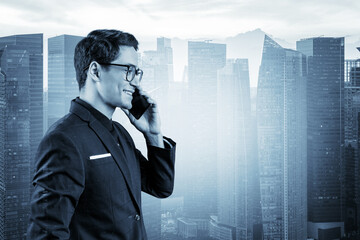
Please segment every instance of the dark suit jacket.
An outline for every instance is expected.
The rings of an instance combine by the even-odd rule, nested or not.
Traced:
[[[35,161],[34,192],[32,196],[30,223],[28,230],[28,239],[81,239],[85,240],[114,239],[127,239],[132,240],[147,239],[141,211],[141,190],[159,198],[167,197],[172,193],[174,177],[175,144],[171,139],[167,139],[174,146],[163,149],[148,145],[148,161],[135,147],[133,140],[128,133],[120,124],[116,123],[116,129],[121,140],[120,144],[101,123],[84,107],[73,100],[70,113],[60,120],[48,130],[39,146]]]

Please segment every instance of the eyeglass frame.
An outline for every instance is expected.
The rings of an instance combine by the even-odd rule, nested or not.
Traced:
[[[139,83],[141,82],[143,74],[143,70],[139,68],[136,69],[135,66],[133,65],[116,64],[112,63],[105,63],[97,62],[101,65],[114,66],[127,67],[126,76],[125,80],[129,82],[132,82],[135,78],[135,76],[141,75],[138,78]],[[135,68],[135,74],[134,74],[132,79],[129,80],[128,78],[128,74],[130,71],[131,73],[130,68],[133,67]],[[89,67],[89,66],[85,68],[84,71],[88,69]]]

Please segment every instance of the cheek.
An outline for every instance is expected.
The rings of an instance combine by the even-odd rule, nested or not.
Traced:
[[[124,84],[124,80],[123,82],[118,82],[116,86],[116,91],[122,94],[124,93],[123,90],[127,89],[126,82]]]
[[[122,89],[121,88],[121,84],[117,81],[112,81],[111,83],[106,86],[107,90],[106,88],[107,92],[115,94],[121,94]]]
[[[115,96],[119,95],[119,92],[116,85],[107,83],[109,84],[103,84],[99,90],[99,92],[103,99],[107,99],[105,100],[108,101],[114,97]]]
[[[117,91],[115,87],[110,85],[107,85],[104,90],[105,90],[106,94],[110,96],[114,96],[112,95],[116,94]]]

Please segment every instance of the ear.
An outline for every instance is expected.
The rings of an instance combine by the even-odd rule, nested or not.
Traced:
[[[101,72],[101,68],[100,64],[95,61],[92,61],[89,66],[89,71],[88,71],[90,76],[93,81],[99,82],[100,80]]]

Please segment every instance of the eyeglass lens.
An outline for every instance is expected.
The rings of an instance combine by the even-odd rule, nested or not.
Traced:
[[[128,81],[132,81],[134,79],[136,71],[135,67],[131,66],[130,66],[127,73],[127,79]]]
[[[127,75],[126,77],[127,81],[132,81],[135,77],[135,75],[138,79],[138,81],[141,81],[142,76],[142,72],[140,69],[138,72],[134,66],[130,66],[128,69]]]

